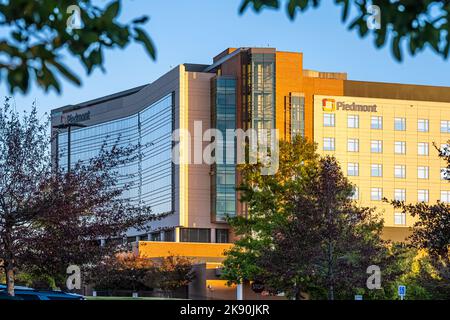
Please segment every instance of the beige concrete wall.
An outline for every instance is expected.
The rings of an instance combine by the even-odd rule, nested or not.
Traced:
[[[329,96],[315,95],[314,100],[314,139],[318,144],[319,153],[335,155],[340,163],[345,175],[347,175],[347,166],[349,162],[359,163],[359,177],[348,177],[359,189],[359,198],[358,203],[363,206],[376,207],[378,212],[382,213],[385,220],[385,227],[400,227],[394,224],[394,210],[391,205],[380,201],[372,201],[370,196],[371,188],[382,188],[383,196],[389,199],[394,199],[394,189],[406,189],[406,202],[418,202],[418,189],[429,190],[429,202],[432,203],[439,199],[441,190],[450,190],[450,182],[441,179],[440,170],[445,166],[433,146],[433,142],[439,145],[447,142],[450,138],[450,134],[440,132],[440,120],[450,120],[450,103],[400,100]],[[335,110],[335,127],[323,127],[323,120],[322,99],[328,98],[347,103],[354,103],[368,105],[377,104],[377,113]],[[323,151],[323,137],[335,137],[336,150],[333,152]],[[371,116],[383,116],[383,130],[371,130]],[[359,129],[347,128],[347,116],[352,114],[359,115]],[[359,152],[347,152],[347,141],[350,137],[359,139]],[[406,118],[406,131],[394,131],[394,117]],[[402,155],[394,153],[394,141],[406,141],[406,154]],[[383,153],[371,153],[371,140],[383,140]],[[406,165],[406,179],[394,177],[394,165]],[[429,166],[429,179],[417,179],[417,166]],[[383,177],[371,177],[371,164],[382,164],[383,172]],[[418,132],[417,127],[418,119],[429,119],[429,132]],[[425,142],[429,144],[429,156],[418,155],[418,142]],[[406,225],[411,226],[415,221],[412,217],[406,216]]]

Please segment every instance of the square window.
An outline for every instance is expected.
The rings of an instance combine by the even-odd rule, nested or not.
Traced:
[[[372,164],[371,167],[371,176],[374,177],[382,177],[382,165],[380,164]]]
[[[335,138],[325,137],[323,141],[324,147],[323,145],[323,150],[326,151],[334,151],[335,149]]]
[[[348,163],[347,174],[349,176],[359,176],[359,164],[357,163]]]
[[[380,140],[372,140],[371,143],[371,152],[374,153],[381,153],[382,151],[382,141]]]
[[[441,133],[450,133],[450,121],[446,120],[442,120],[440,125]]]
[[[429,190],[418,190],[418,202],[428,202],[429,200]]]
[[[380,130],[382,129],[382,117],[380,116],[372,116],[371,119],[371,129]]]
[[[404,165],[395,165],[394,168],[394,177],[397,178],[406,178],[406,166]]]
[[[382,199],[382,189],[380,188],[371,188],[371,200],[374,201],[381,201]]]
[[[325,113],[323,115],[323,123],[324,127],[334,127],[335,125],[335,114]]]
[[[359,116],[357,115],[348,115],[348,128],[359,128]]]
[[[359,198],[359,189],[356,185],[353,189],[353,192],[350,198],[353,200],[358,200]]]
[[[405,131],[406,129],[406,118],[397,118],[397,116],[394,120],[394,130],[397,131]]]
[[[421,179],[428,179],[429,177],[429,167],[425,166],[419,166],[418,169],[418,178]]]
[[[449,203],[450,201],[450,191],[441,191],[440,200],[442,202]]]
[[[359,140],[357,139],[348,139],[348,144],[347,151],[350,152],[359,152]]]
[[[450,153],[450,145],[449,145],[445,143],[444,143],[440,145],[440,152],[444,154],[445,155],[449,155]]]
[[[427,156],[429,155],[429,144],[424,142],[419,142],[418,145],[418,155]]]
[[[395,141],[395,153],[398,154],[405,154],[406,152],[406,142],[404,141]]]
[[[448,169],[446,168],[441,168],[440,172],[441,180],[448,180],[448,172],[447,174]]]
[[[427,119],[418,119],[418,131],[421,132],[428,132],[429,130],[429,120]]]
[[[406,190],[404,189],[395,189],[394,192],[394,200],[399,201],[406,201]]]
[[[397,212],[395,213],[394,214],[394,224],[397,225],[406,225],[406,214],[402,212]]]

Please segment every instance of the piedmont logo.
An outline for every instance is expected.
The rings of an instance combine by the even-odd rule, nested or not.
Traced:
[[[370,112],[377,112],[377,106],[376,104],[370,105],[366,105],[358,104],[354,102],[350,103],[346,103],[341,101],[336,102],[336,101],[337,100],[333,99],[326,98],[322,100],[322,107],[324,112],[333,112],[337,110],[344,111]]]
[[[331,112],[335,111],[336,107],[336,103],[334,99],[323,99],[322,101],[322,105],[323,111],[330,112]]]
[[[73,123],[86,121],[90,120],[90,111],[80,114],[76,114],[62,115],[61,118],[61,122],[64,123],[69,124]]]

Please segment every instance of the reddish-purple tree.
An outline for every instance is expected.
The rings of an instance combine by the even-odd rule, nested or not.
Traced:
[[[48,134],[48,122],[40,123],[34,105],[31,112],[22,117],[11,108],[9,99],[6,99],[4,108],[0,108],[0,261],[7,278],[8,293],[14,296],[14,278],[17,271],[26,271],[39,275],[52,277],[61,285],[67,267],[73,264],[81,266],[95,263],[118,248],[116,243],[108,240],[121,238],[129,228],[146,229],[149,222],[160,217],[153,214],[149,206],[134,202],[124,196],[124,192],[132,188],[131,184],[120,184],[122,177],[117,169],[126,164],[137,160],[139,146],[119,146],[119,140],[112,145],[104,144],[97,156],[86,162],[77,162],[69,172],[51,167],[51,158],[49,150],[51,139]],[[100,245],[100,239],[106,240],[104,246]]]

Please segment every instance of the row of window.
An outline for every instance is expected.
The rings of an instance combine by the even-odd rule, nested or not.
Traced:
[[[331,137],[323,137],[323,151],[335,151],[335,138]],[[383,153],[383,140],[370,140],[370,147],[371,153]],[[347,152],[359,152],[359,145],[360,147],[359,139],[351,138],[347,140]],[[417,154],[423,156],[429,156],[429,142],[417,142]],[[394,141],[394,154],[406,154],[406,141]],[[448,148],[447,144],[442,144],[440,149],[444,149]]]
[[[335,127],[335,113],[323,113],[323,127]],[[371,129],[378,130],[383,129],[383,116],[371,116]],[[396,117],[394,119],[394,131],[406,131],[406,118]],[[347,115],[347,128],[359,128],[359,115]],[[417,119],[417,132],[429,132],[429,119]],[[450,133],[450,120],[440,120],[440,131],[443,133]]]
[[[383,192],[382,188],[375,187],[371,188],[371,192],[370,199],[373,201],[381,201],[383,198]],[[429,190],[425,189],[421,189],[417,191],[417,202],[429,202]],[[399,201],[406,201],[406,189],[395,189],[394,192],[393,199]],[[440,192],[440,202],[450,203],[450,191],[444,190]],[[354,200],[358,200],[360,195],[359,194],[359,188],[354,186],[354,192],[352,198]]]
[[[406,165],[394,165],[394,177],[402,179],[406,178]],[[347,176],[359,176],[359,163],[347,163]],[[371,177],[383,177],[383,164],[371,164]],[[417,179],[429,179],[429,166],[417,166]],[[441,180],[447,180],[447,172],[446,168],[441,168]]]

